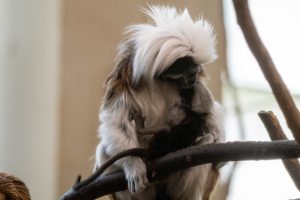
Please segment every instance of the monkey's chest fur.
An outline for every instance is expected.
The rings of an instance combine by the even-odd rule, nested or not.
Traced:
[[[207,132],[206,121],[208,114],[206,113],[200,113],[192,110],[192,104],[194,96],[195,89],[193,86],[192,88],[184,89],[179,92],[181,99],[180,106],[182,111],[184,111],[179,113],[185,116],[179,116],[183,119],[179,123],[174,125],[170,127],[170,130],[163,130],[158,132],[154,134],[150,140],[148,148],[152,155],[147,159],[152,160],[154,159],[183,148],[189,147],[194,145],[197,139],[204,135]],[[163,181],[158,182],[154,183],[155,189],[156,200],[173,200],[167,188],[167,182]],[[175,111],[174,115],[179,115]]]
[[[179,124],[176,124],[170,127],[170,130],[163,130],[158,132],[153,135],[149,143],[148,147],[153,153],[152,159],[159,157],[168,153],[176,151],[176,150],[188,147],[193,146],[193,145],[197,139],[204,135],[207,130],[206,124],[206,120],[208,115],[207,113],[200,113],[192,110],[192,104],[195,90],[194,86],[190,88],[180,90],[181,103],[180,105],[183,111],[181,114],[185,116],[180,116],[183,118]]]
[[[206,114],[198,113],[190,111],[181,123],[172,127],[170,131],[161,131],[155,134],[151,139],[148,147],[153,153],[152,159],[162,156],[168,153],[173,152],[180,149],[192,146],[198,138],[204,135],[206,131],[205,120],[206,122]]]

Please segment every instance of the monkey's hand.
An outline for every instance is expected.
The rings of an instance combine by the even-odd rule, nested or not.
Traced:
[[[147,173],[146,166],[142,159],[138,158],[127,158],[130,160],[125,164],[124,162],[124,171],[128,184],[128,190],[133,193],[136,193],[141,192],[147,187],[148,183]]]

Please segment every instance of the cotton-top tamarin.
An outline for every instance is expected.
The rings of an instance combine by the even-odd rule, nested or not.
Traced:
[[[222,123],[220,107],[214,100],[204,81],[204,73],[203,68],[204,64],[211,62],[216,58],[215,45],[215,37],[212,26],[206,21],[201,18],[194,21],[187,10],[180,12],[171,7],[153,6],[144,12],[152,19],[153,23],[132,25],[127,28],[128,37],[120,44],[115,66],[106,81],[106,92],[100,112],[100,124],[99,131],[100,141],[96,151],[96,168],[100,167],[106,160],[123,151],[133,148],[151,148],[168,153],[185,147],[223,141]],[[195,167],[173,174],[166,180],[156,183],[148,183],[146,164],[144,160],[138,157],[126,157],[117,161],[114,165],[110,167],[109,171],[124,170],[128,184],[128,190],[116,193],[115,198],[122,200],[153,200],[158,199],[185,200],[208,199],[218,177],[218,170],[214,165],[210,164]],[[145,134],[149,130],[158,130],[156,134]]]

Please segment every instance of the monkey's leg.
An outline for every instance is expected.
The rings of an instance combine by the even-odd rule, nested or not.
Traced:
[[[202,198],[207,179],[209,172],[211,169],[211,164],[205,164],[207,165],[202,165],[194,167],[172,174],[167,181],[168,181],[167,186],[167,194],[170,195],[172,200],[202,200]]]
[[[216,186],[217,182],[219,178],[219,171],[215,165],[212,165],[211,170],[209,172],[207,179],[206,185],[204,187],[203,195],[202,200],[209,200],[211,196],[212,192],[213,193]]]
[[[125,191],[118,192],[114,194],[114,199],[109,199],[112,200],[156,200],[155,193],[155,189],[153,184],[149,184],[145,190],[141,192],[132,194],[128,191],[125,190]]]

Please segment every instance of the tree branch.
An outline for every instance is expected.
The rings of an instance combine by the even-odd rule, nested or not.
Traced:
[[[271,57],[260,38],[258,34],[250,13],[247,0],[233,0],[234,5],[237,17],[238,24],[239,24],[249,47],[257,60],[264,75],[271,87],[274,95],[286,119],[287,123],[293,134],[299,145],[300,143],[300,116],[299,112],[287,87],[283,81],[280,75],[275,66]]]
[[[272,140],[289,140],[283,131],[277,118],[271,111],[267,112],[263,111],[259,113],[259,116],[263,122],[268,132],[271,139]],[[298,190],[300,191],[300,164],[298,159],[283,159],[282,161],[286,169],[294,183]]]
[[[272,142],[235,142],[212,144],[194,147],[177,151],[154,161],[148,164],[148,177],[150,182],[161,180],[167,177],[174,172],[198,165],[210,163],[215,163],[232,161],[253,160],[287,159],[300,157],[300,149],[295,141],[274,141]],[[71,189],[61,197],[61,200],[83,200],[81,199],[89,200],[97,198],[108,194],[127,189],[127,183],[123,172],[117,172],[99,177],[87,186],[83,187],[76,191]]]

